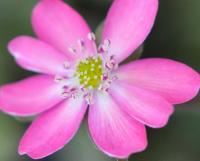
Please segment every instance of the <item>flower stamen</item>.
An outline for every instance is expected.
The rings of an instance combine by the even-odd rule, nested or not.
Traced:
[[[94,90],[99,90],[104,92],[108,92],[110,87],[111,83],[117,79],[118,79],[116,75],[113,75],[113,70],[115,70],[118,66],[118,64],[115,58],[115,56],[110,56],[108,53],[111,44],[110,40],[106,39],[104,40],[102,44],[101,43],[97,49],[96,42],[96,38],[94,33],[89,33],[87,36],[88,40],[92,41],[93,46],[96,51],[92,54],[87,49],[86,45],[83,39],[80,39],[77,41],[78,45],[78,49],[72,47],[68,49],[72,54],[81,52],[83,56],[84,55],[93,55],[82,59],[83,60],[79,60],[75,66],[70,64],[68,61],[64,61],[63,67],[69,71],[71,70],[73,71],[71,75],[67,77],[60,76],[56,76],[55,79],[56,82],[61,83],[62,87],[62,93],[61,95],[65,98],[73,98],[82,97],[86,100],[88,104],[92,104],[93,102],[93,94]]]
[[[63,65],[65,69],[69,69],[71,66],[69,62],[67,61],[65,61]]]
[[[94,33],[89,33],[87,37],[88,37],[88,38],[92,43],[93,47],[95,51],[95,54],[99,53],[98,52],[96,42],[96,37]]]

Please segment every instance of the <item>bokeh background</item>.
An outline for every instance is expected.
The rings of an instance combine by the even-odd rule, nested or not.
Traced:
[[[169,58],[180,61],[189,65],[200,72],[200,0],[160,0],[160,6],[158,16],[154,27],[150,35],[144,44],[144,51],[142,57],[162,57]],[[171,118],[168,125],[164,128],[160,129],[148,129],[149,146],[147,150],[139,154],[132,155],[130,160],[137,161],[200,161],[200,98],[198,95],[194,100],[186,104],[177,106],[175,114]],[[0,0],[0,85],[18,80],[26,77],[32,73],[26,71],[17,66],[12,58],[8,53],[6,47],[9,40],[18,35],[25,34],[34,35],[31,27],[30,20],[31,11],[37,0]],[[60,151],[53,155],[42,160],[45,161],[114,161],[114,159],[108,157],[98,151],[90,140],[88,136],[86,124],[84,123],[74,139]],[[17,151],[18,142],[29,123],[25,122],[21,122],[14,118],[0,112],[0,161],[31,161],[31,159],[25,156],[18,156]],[[93,30],[102,22],[111,3],[111,0],[68,0],[67,2],[79,11],[87,20]]]

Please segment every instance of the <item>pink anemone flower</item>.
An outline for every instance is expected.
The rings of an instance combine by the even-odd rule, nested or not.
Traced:
[[[130,154],[142,151],[147,147],[147,140],[145,126],[156,128],[160,128],[166,125],[170,116],[173,112],[173,105],[182,103],[190,100],[196,96],[199,90],[200,84],[200,78],[199,74],[189,67],[181,63],[172,60],[159,58],[152,58],[139,60],[123,65],[118,65],[141,45],[149,33],[154,23],[158,7],[158,0],[114,0],[106,18],[103,29],[101,44],[97,47],[95,41],[95,36],[91,31],[83,18],[73,9],[61,0],[40,0],[33,11],[32,18],[32,26],[38,38],[34,38],[29,36],[20,36],[16,38],[9,43],[8,48],[18,64],[25,69],[40,73],[40,74],[12,84],[5,85],[0,88],[0,106],[2,111],[15,116],[26,116],[37,115],[37,117],[32,123],[24,135],[19,146],[19,152],[21,155],[26,154],[35,159],[43,158],[51,154],[60,149],[71,140],[77,131],[88,108],[88,120],[89,132],[92,139],[99,149],[111,157],[122,158],[127,158]]]

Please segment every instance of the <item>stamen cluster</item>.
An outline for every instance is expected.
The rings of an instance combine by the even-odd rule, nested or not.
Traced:
[[[91,42],[92,40],[93,45],[96,50],[96,51],[93,55],[78,61],[75,67],[68,62],[64,62],[64,66],[67,70],[71,69],[75,71],[74,72],[71,77],[64,77],[56,76],[55,78],[56,82],[62,83],[63,86],[62,91],[62,96],[66,98],[73,97],[71,98],[83,97],[87,100],[88,104],[91,104],[94,90],[98,90],[108,92],[111,82],[117,79],[117,78],[116,74],[115,76],[112,71],[116,69],[118,66],[114,56],[110,56],[109,57],[108,52],[110,45],[110,40],[106,39],[102,44],[101,43],[97,49],[96,42],[96,38],[93,32],[88,34],[88,38]],[[69,48],[69,50],[72,54],[76,54],[76,52],[80,51],[83,55],[87,55],[88,51],[83,40],[78,40],[78,44],[79,48],[78,49],[74,48]]]

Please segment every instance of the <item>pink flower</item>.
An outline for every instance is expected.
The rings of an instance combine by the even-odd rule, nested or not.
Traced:
[[[173,112],[173,104],[179,104],[190,100],[196,96],[199,90],[200,84],[200,78],[199,74],[189,67],[181,63],[172,60],[156,58],[138,60],[122,66],[118,67],[119,63],[129,56],[133,51],[141,45],[149,33],[154,23],[158,6],[158,0],[114,0],[113,4],[106,18],[103,31],[101,44],[97,49],[95,43],[95,36],[90,30],[83,18],[75,11],[61,0],[40,0],[33,11],[32,20],[32,24],[35,32],[38,38],[33,38],[29,36],[19,36],[10,42],[8,48],[18,64],[25,69],[41,73],[37,75],[13,84],[9,84],[0,88],[0,102],[1,110],[12,115],[23,116],[38,115],[24,135],[19,146],[19,154],[26,154],[35,159],[41,158],[49,155],[60,149],[71,140],[77,131],[88,108],[88,122],[90,135],[98,148],[110,156],[118,158],[127,158],[130,154],[142,151],[146,148],[147,144],[145,125],[155,128],[160,128],[166,125],[170,116]]]

